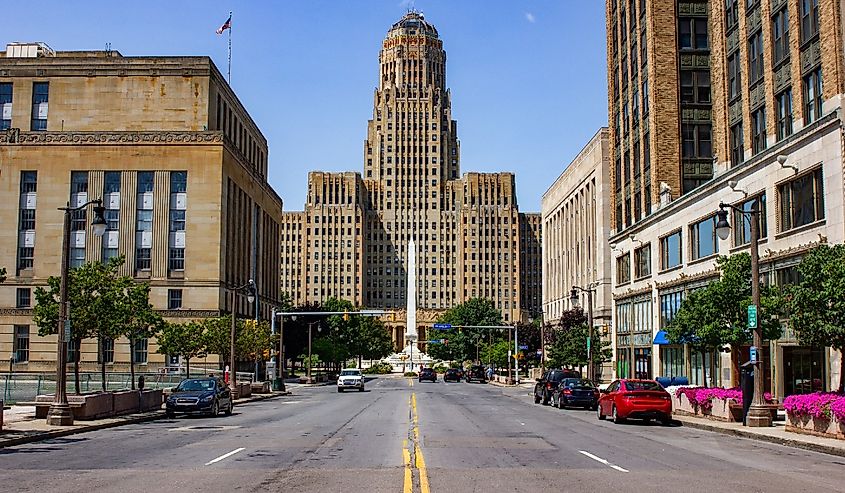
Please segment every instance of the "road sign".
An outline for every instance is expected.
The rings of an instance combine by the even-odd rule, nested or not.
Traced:
[[[758,348],[754,346],[750,346],[750,359],[752,363],[757,363],[758,359]]]
[[[591,347],[591,338],[589,337],[587,337],[587,344],[586,344],[588,352],[590,351]]]
[[[433,339],[426,341],[431,344],[439,344],[443,341],[440,339]]]
[[[65,322],[64,327],[64,341],[69,342],[71,338],[71,322],[68,318]]]
[[[758,327],[757,318],[757,305],[748,305],[748,328],[754,329]]]
[[[529,348],[529,346],[527,345],[519,345],[519,349],[524,350],[530,349]]]
[[[451,329],[452,325],[451,324],[437,323],[433,325],[433,329],[446,330]]]

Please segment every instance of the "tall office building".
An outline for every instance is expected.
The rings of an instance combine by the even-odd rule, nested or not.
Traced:
[[[71,267],[120,255],[127,257],[120,273],[151,284],[151,304],[171,321],[207,317],[234,310],[243,315],[253,315],[256,309],[241,298],[233,308],[226,288],[254,279],[264,300],[278,300],[278,254],[282,201],[267,183],[267,143],[261,131],[208,57],[125,57],[115,51],[55,51],[40,43],[10,44],[0,57],[0,200],[6,204],[0,212],[0,257],[9,277],[0,287],[0,361],[14,360],[14,371],[54,371],[56,336],[40,337],[31,317],[35,288],[46,285],[48,277],[60,275],[63,215],[58,207],[81,205],[91,199],[103,199],[108,229],[101,239],[90,233],[91,212],[75,214],[71,223]],[[94,369],[101,356],[113,369],[125,371],[130,349],[127,340],[104,341],[100,356],[96,340],[86,340],[70,354],[79,354],[83,368]],[[140,340],[133,349],[140,369],[179,364],[178,359],[159,354],[154,340]],[[260,313],[269,317],[270,306],[261,302]]]
[[[508,322],[528,317],[530,309],[540,310],[539,219],[518,211],[513,173],[470,173],[460,176],[460,145],[451,110],[451,94],[446,85],[446,54],[436,28],[413,10],[390,28],[379,53],[379,83],[374,94],[373,113],[363,145],[364,174],[311,172],[305,211],[285,213],[282,228],[282,289],[291,293],[295,302],[318,302],[333,296],[348,299],[360,306],[395,311],[397,343],[401,340],[407,276],[406,269],[408,241],[414,238],[418,249],[418,321],[431,322],[439,312],[473,297],[491,298]]]
[[[711,10],[708,0],[607,0],[607,39],[610,148],[612,167],[611,179],[612,229],[619,232],[651,214],[660,199],[676,198],[689,192],[713,177],[712,99],[711,92],[709,14]]]

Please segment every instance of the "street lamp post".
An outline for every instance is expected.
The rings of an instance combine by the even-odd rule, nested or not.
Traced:
[[[230,289],[231,295],[231,318],[230,341],[230,377],[229,379],[232,398],[237,398],[239,393],[238,391],[236,377],[236,356],[235,352],[236,346],[236,295],[239,293],[246,295],[248,303],[251,304],[255,301],[256,293],[256,288],[253,280],[250,278],[246,284]]]
[[[720,202],[717,214],[716,232],[720,239],[724,240],[728,239],[732,228],[727,220],[728,213],[727,209],[731,209],[750,222],[750,241],[752,304],[755,308],[755,313],[759,311],[760,303],[759,254],[759,242],[758,221],[760,212],[759,205],[759,197],[751,200],[751,210],[746,210],[742,208]],[[770,412],[764,407],[764,382],[761,359],[757,359],[753,363],[755,367],[753,399],[747,417],[747,425],[751,427],[770,427],[772,424]],[[753,329],[753,345],[758,351],[762,349],[763,340],[762,327],[758,322]]]
[[[308,322],[308,358],[307,377],[306,381],[309,385],[313,383],[312,376],[312,368],[313,364],[312,355],[312,326],[316,324],[318,325],[318,332],[321,332],[322,328],[319,324],[319,320],[314,322]]]
[[[590,282],[586,288],[575,286],[571,287],[570,298],[573,306],[578,306],[579,302],[578,293],[579,291],[587,294],[588,328],[587,354],[588,364],[588,374],[590,381],[594,380],[595,376],[594,364],[592,355],[593,335],[593,293],[595,292],[596,284]]]
[[[95,236],[102,237],[105,232],[107,224],[104,217],[104,208],[100,199],[95,199],[76,207],[67,206],[57,209],[64,212],[60,286],[60,300],[59,315],[57,327],[57,349],[56,388],[54,400],[49,409],[47,419],[47,425],[69,426],[73,424],[73,416],[67,400],[66,387],[66,369],[67,349],[66,344],[69,338],[70,326],[68,303],[68,285],[71,230],[70,229],[71,216],[76,212],[84,210],[90,205],[94,204],[93,208],[95,215],[91,225]]]

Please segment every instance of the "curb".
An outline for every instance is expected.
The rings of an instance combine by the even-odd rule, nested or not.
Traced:
[[[166,417],[164,410],[158,410],[147,414],[138,416],[131,416],[114,422],[94,424],[76,428],[48,431],[27,436],[5,439],[0,438],[0,449],[13,446],[30,443],[106,429],[132,424],[136,424],[153,421]],[[262,394],[241,400],[235,400],[235,405],[266,400],[288,395],[292,395],[290,391],[270,394]]]
[[[845,457],[845,449],[822,444],[818,444],[792,439],[783,438],[750,432],[743,430],[727,429],[705,423],[700,423],[696,421],[681,420],[676,417],[674,419],[686,427],[724,434],[782,445],[836,456]]]

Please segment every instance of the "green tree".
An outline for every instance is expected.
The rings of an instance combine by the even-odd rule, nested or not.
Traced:
[[[589,333],[588,324],[579,324],[565,328],[561,328],[556,335],[554,342],[549,349],[548,360],[552,362],[552,366],[587,367],[590,358],[596,366],[610,360],[612,356],[611,342],[598,337],[594,330],[590,357],[588,357],[587,344]]]
[[[185,360],[186,370],[186,376],[190,378],[190,360],[200,354],[206,351],[205,342],[205,325],[200,322],[192,321],[184,323],[173,323],[165,322],[162,327],[157,339],[158,347],[158,353],[166,355],[178,355]]]
[[[489,341],[490,331],[495,329],[470,328],[454,329],[446,331],[438,331],[437,339],[448,339],[448,344],[429,345],[428,354],[436,359],[465,361],[475,359],[476,353],[476,345],[485,340]],[[446,323],[456,326],[502,326],[502,316],[491,300],[479,298],[473,298],[446,311],[438,318],[437,323]]]
[[[219,359],[219,368],[223,369],[229,359],[231,342],[230,338],[231,330],[231,315],[217,317],[213,317],[205,319],[200,322],[204,328],[204,343],[208,353],[218,354]]]
[[[120,334],[121,322],[120,316],[125,286],[132,282],[130,277],[118,276],[118,271],[124,260],[123,257],[111,258],[108,263],[92,262],[70,270],[68,274],[68,288],[69,320],[71,329],[68,341],[76,350],[73,357],[75,384],[75,390],[77,394],[81,393],[79,378],[79,348],[83,339],[98,338],[102,349],[104,339],[114,339]],[[51,276],[47,281],[47,287],[36,287],[33,320],[39,328],[39,336],[56,334],[59,315],[60,295],[60,277]],[[102,386],[105,391],[105,359],[101,357]]]
[[[845,245],[820,245],[808,253],[802,260],[798,267],[801,282],[788,288],[786,299],[788,310],[791,316],[790,322],[798,337],[799,342],[803,345],[822,348],[829,346],[845,355]],[[840,367],[839,392],[845,391],[845,357],[840,357]]]
[[[358,356],[358,367],[360,368],[362,359],[372,360],[384,358],[393,352],[393,344],[391,336],[380,319],[369,317],[358,317],[358,324],[359,338],[356,344],[356,352]]]
[[[129,340],[131,389],[135,390],[135,348],[140,341],[155,337],[163,329],[164,321],[160,314],[155,311],[149,301],[150,287],[148,283],[136,283],[130,279],[126,283],[117,313],[116,321],[119,325],[121,334]]]

